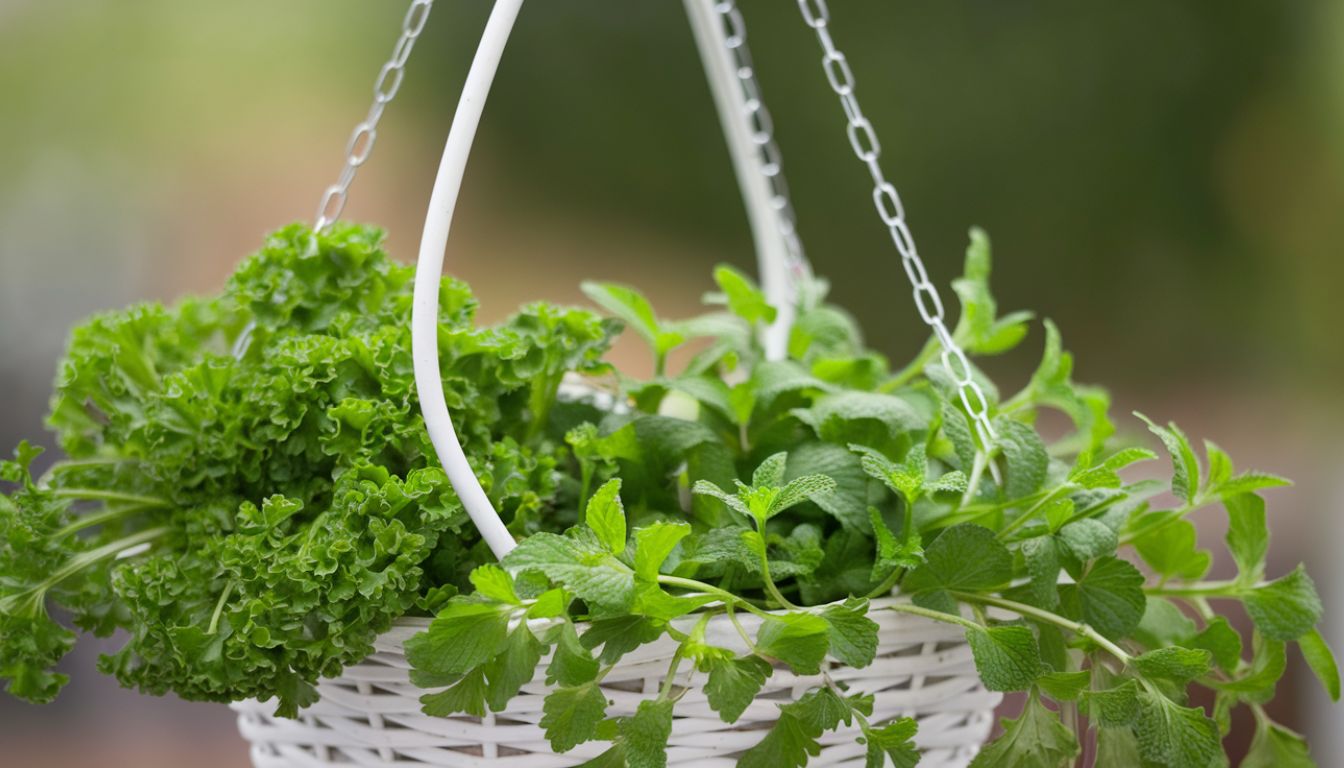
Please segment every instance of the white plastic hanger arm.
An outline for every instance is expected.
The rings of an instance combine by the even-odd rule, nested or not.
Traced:
[[[412,317],[412,342],[415,379],[424,420],[436,452],[469,516],[494,554],[501,558],[517,545],[487,497],[466,458],[456,433],[444,399],[438,352],[438,301],[446,244],[467,161],[487,97],[501,57],[523,0],[497,0],[488,20],[465,83],[451,127],[431,195],[418,257]]]
[[[779,213],[772,203],[772,194],[761,170],[758,153],[745,114],[738,78],[728,52],[724,27],[714,6],[715,0],[684,0],[691,27],[715,102],[748,216],[756,249],[760,282],[767,301],[778,309],[777,319],[765,331],[762,340],[767,359],[780,360],[786,357],[788,337],[795,315],[796,293],[789,272],[787,247],[779,227]]]

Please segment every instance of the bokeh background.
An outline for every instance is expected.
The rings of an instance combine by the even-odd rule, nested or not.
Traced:
[[[999,306],[1055,318],[1077,358],[1077,379],[1108,384],[1123,414],[1136,407],[1226,447],[1240,464],[1295,477],[1297,487],[1270,492],[1276,575],[1306,560],[1331,611],[1326,637],[1344,643],[1344,437],[1340,295],[1344,261],[1344,4],[1327,0],[1089,3],[1060,0],[834,1],[834,33],[849,56],[930,271],[943,285],[958,273],[968,225],[984,226],[994,240]],[[394,0],[233,0],[229,2],[0,0],[0,444],[38,435],[54,368],[70,324],[95,310],[213,290],[271,228],[311,216],[322,188],[335,178],[348,132],[366,111],[373,77],[393,43],[405,4]],[[667,316],[691,313],[717,261],[752,265],[750,234],[681,5],[675,1],[549,0],[525,6],[489,101],[449,246],[447,270],[472,282],[490,319],[531,298],[579,301],[578,280],[597,277],[641,284]],[[741,0],[764,92],[774,116],[804,240],[817,268],[867,327],[873,345],[899,361],[924,341],[898,263],[870,204],[865,171],[848,153],[840,111],[820,72],[816,45],[788,1]],[[74,681],[56,704],[40,709],[0,698],[0,763],[25,768],[104,766],[242,768],[247,753],[224,707],[142,697],[96,675],[92,646],[68,659]],[[488,3],[440,0],[380,129],[377,149],[356,180],[346,217],[385,224],[393,253],[412,257],[439,153]],[[1344,709],[1331,709],[1297,657],[1273,709],[1281,720],[1310,735],[1320,765],[1344,765]],[[990,367],[1011,389],[1031,372],[1040,342],[1038,330],[1020,352]],[[1213,509],[1202,521],[1209,546],[1221,540],[1221,514]]]

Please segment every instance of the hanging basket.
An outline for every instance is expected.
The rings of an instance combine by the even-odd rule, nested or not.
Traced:
[[[430,716],[421,712],[419,698],[429,691],[411,685],[402,643],[428,626],[428,619],[404,619],[377,641],[375,654],[318,685],[321,699],[296,720],[273,717],[274,704],[251,701],[234,704],[256,768],[298,768],[339,765],[522,768],[555,768],[578,765],[600,753],[608,744],[593,741],[560,755],[552,752],[539,722],[542,715],[546,658],[541,661],[532,682],[510,701],[506,710],[483,718]],[[919,722],[916,743],[925,751],[920,765],[941,768],[967,765],[989,733],[993,711],[1002,696],[983,689],[961,630],[956,626],[882,609],[896,600],[874,600],[870,615],[879,625],[879,651],[872,665],[860,670],[830,662],[828,675],[854,691],[874,694],[874,723],[908,715]],[[706,768],[736,765],[736,756],[757,743],[779,715],[777,706],[822,683],[820,676],[800,676],[778,668],[736,724],[725,724],[710,707],[700,687],[704,676],[677,678],[687,689],[676,706],[667,765]],[[601,684],[610,702],[608,716],[633,714],[639,701],[661,685],[676,644],[664,637],[627,654]],[[808,766],[863,766],[864,748],[855,742],[858,726],[829,732],[821,739],[822,751]],[[722,614],[707,625],[708,640],[722,647],[743,650],[741,637]],[[739,618],[750,632],[760,620],[749,614]]]
[[[429,626],[429,619],[404,618],[375,642],[375,654],[318,684],[319,701],[291,719],[273,717],[273,704],[246,700],[233,705],[256,768],[299,768],[330,765],[543,768],[578,765],[606,750],[604,742],[589,742],[557,755],[540,727],[548,656],[542,659],[533,678],[500,712],[483,717],[425,715],[419,699],[430,691],[411,685],[403,643]],[[876,660],[860,670],[828,659],[825,674],[852,692],[873,694],[872,723],[910,716],[918,722],[917,746],[923,751],[921,767],[967,766],[988,735],[1001,695],[985,690],[960,627],[890,610],[894,597],[873,601],[869,615],[879,626]],[[796,294],[793,279],[810,271],[797,239],[768,118],[754,81],[739,13],[731,1],[685,0],[721,118],[755,238],[762,286],[780,316],[760,339],[767,358],[783,358]],[[465,83],[434,186],[419,253],[412,332],[417,387],[427,430],[454,488],[485,542],[501,557],[516,545],[468,465],[443,398],[437,347],[438,288],[452,216],[485,99],[522,0],[497,0]],[[667,751],[668,766],[731,766],[779,720],[779,708],[824,683],[822,675],[800,676],[778,667],[739,720],[727,725],[708,704],[701,677],[685,670],[674,680],[681,688]],[[666,635],[625,655],[600,683],[609,701],[606,716],[633,715],[640,700],[660,689],[677,645]],[[857,724],[823,734],[820,754],[808,761],[815,766],[865,765]],[[706,625],[707,637],[714,646],[746,653],[742,637],[724,615],[714,615]],[[894,190],[884,179],[873,194],[884,221],[908,235],[900,218]],[[861,160],[874,165],[879,150],[850,138]],[[431,0],[415,0],[407,23],[417,34],[424,18],[414,15]],[[828,62],[828,75],[843,101],[853,88],[833,79]],[[747,614],[739,617],[748,633],[755,630],[761,618]],[[932,285],[916,286],[916,298],[925,314],[921,293],[937,295]],[[949,337],[937,302],[937,338]],[[598,407],[617,410],[621,404],[598,396]],[[804,9],[810,26],[825,26]],[[325,197],[319,221],[330,218]],[[696,613],[677,621],[696,621]]]

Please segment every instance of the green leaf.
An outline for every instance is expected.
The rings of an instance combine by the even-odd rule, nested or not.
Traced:
[[[867,745],[865,768],[885,768],[888,759],[894,768],[914,768],[922,756],[913,741],[918,729],[918,723],[913,718],[905,717],[893,721],[880,728],[868,728],[863,732]]]
[[[1218,666],[1226,672],[1233,672],[1241,658],[1242,648],[1241,635],[1222,617],[1214,617],[1208,621],[1205,627],[1186,644],[1193,648],[1203,649],[1209,652]]]
[[[662,625],[646,617],[634,615],[616,617],[597,619],[590,622],[587,631],[580,636],[580,642],[586,648],[591,650],[601,646],[602,650],[598,657],[602,665],[613,665],[624,655],[644,644],[652,642],[663,634]]]
[[[634,715],[620,720],[617,728],[619,742],[623,748],[627,768],[665,768],[667,761],[667,744],[671,733],[674,701],[660,698],[640,702]]]
[[[1116,727],[1129,725],[1137,717],[1139,705],[1139,688],[1135,679],[1126,679],[1111,688],[1084,692],[1081,698],[1088,716],[1094,719],[1103,727]]]
[[[1241,699],[1254,703],[1265,703],[1273,697],[1278,681],[1282,678],[1287,666],[1285,643],[1281,641],[1265,639],[1257,632],[1253,637],[1254,652],[1250,668],[1244,671],[1241,676],[1229,682],[1214,682],[1215,687],[1224,692],[1235,694]]]
[[[972,650],[977,669],[984,684],[991,691],[1021,691],[1030,688],[1042,671],[1042,663],[1035,638],[1030,629],[1019,625],[1006,625],[977,629],[967,629],[966,636]]]
[[[1021,549],[1030,579],[1030,599],[1033,604],[1052,611],[1059,603],[1058,579],[1061,568],[1058,549],[1055,538],[1051,536],[1040,536],[1022,541]]]
[[[1035,681],[1042,693],[1057,701],[1072,701],[1078,699],[1089,687],[1091,680],[1090,672],[1084,670],[1073,672],[1051,672],[1042,675]]]
[[[1074,734],[1060,722],[1058,715],[1044,706],[1034,692],[1029,697],[1019,718],[1002,722],[1003,734],[985,746],[970,764],[971,768],[1068,768],[1081,751]]]
[[[594,302],[623,321],[650,344],[659,356],[684,342],[684,338],[680,333],[664,330],[647,299],[638,291],[632,288],[612,283],[583,282],[580,289]]]
[[[852,599],[843,604],[827,606],[820,614],[828,626],[829,652],[837,660],[851,667],[862,668],[872,663],[878,646],[878,625],[867,616],[868,602],[862,599]]]
[[[1096,758],[1092,768],[1133,768],[1142,764],[1133,730],[1127,727],[1102,727],[1098,729]]]
[[[1135,539],[1133,543],[1143,560],[1159,574],[1165,577],[1187,580],[1198,580],[1208,571],[1213,558],[1208,551],[1197,549],[1197,533],[1194,525],[1189,520],[1177,520],[1159,529]]]
[[[760,463],[753,474],[751,483],[753,487],[781,487],[784,483],[785,469],[788,457],[787,453],[779,452],[770,456]]]
[[[523,686],[532,680],[545,649],[525,623],[520,623],[510,634],[503,651],[483,668],[489,684],[487,698],[490,708],[497,712],[503,711],[509,702]]]
[[[1093,518],[1084,518],[1065,525],[1059,529],[1058,535],[1061,543],[1079,560],[1084,561],[1115,554],[1118,546],[1118,538],[1113,530],[1101,522]]]
[[[1256,731],[1247,755],[1241,763],[1239,768],[1316,768],[1316,763],[1311,757],[1305,740],[1300,735],[1266,719],[1260,719],[1257,723]]]
[[[780,715],[775,724],[761,741],[742,755],[737,764],[738,768],[804,768],[809,757],[819,755],[821,747],[817,740],[824,732],[835,729],[841,722],[850,723],[855,706],[853,699],[842,699],[828,688],[823,688],[806,693],[797,701],[780,706]],[[871,710],[871,699],[867,707]]]
[[[749,323],[759,322],[768,324],[774,322],[777,313],[776,309],[767,302],[762,291],[747,277],[729,266],[721,265],[714,270],[714,279],[724,294],[730,311]]]
[[[885,576],[898,568],[916,568],[925,560],[920,537],[917,529],[911,525],[909,538],[903,541],[897,538],[882,518],[881,513],[874,507],[869,507],[869,521],[874,533],[877,552],[870,578],[875,582],[882,580]]]
[[[536,571],[544,574],[553,581],[564,586],[585,601],[621,610],[629,605],[634,595],[634,572],[616,559],[588,528],[571,530],[571,535],[562,536],[548,533],[536,533],[520,541],[517,547],[505,556],[502,563],[505,568],[516,571]]]
[[[1159,597],[1149,597],[1140,623],[1134,634],[1136,639],[1145,646],[1156,647],[1183,643],[1197,632],[1197,628],[1193,621],[1170,600]]]
[[[1132,663],[1137,670],[1146,677],[1167,679],[1180,683],[1185,683],[1203,676],[1211,670],[1213,658],[1208,650],[1177,647],[1169,647],[1156,649],[1133,658]]]
[[[714,656],[706,659],[701,668],[707,668],[708,674],[704,690],[710,706],[725,723],[734,723],[757,696],[766,679],[772,674],[773,668],[768,662],[756,656],[745,656],[734,658],[725,658]]]
[[[1243,598],[1244,606],[1259,630],[1268,638],[1282,641],[1295,640],[1311,631],[1319,621],[1322,613],[1322,605],[1313,583],[1300,564],[1292,573],[1249,591]]]
[[[1141,757],[1146,761],[1170,768],[1209,768],[1210,763],[1222,752],[1218,729],[1215,723],[1201,709],[1181,706],[1159,694],[1146,692],[1140,694],[1138,712],[1133,726]]]
[[[797,674],[817,674],[829,647],[830,624],[819,615],[804,613],[789,613],[775,616],[763,620],[757,634],[756,649],[758,653],[786,664]]]
[[[1128,562],[1112,557],[1104,557],[1098,559],[1074,584],[1060,586],[1061,602],[1070,618],[1079,618],[1108,639],[1119,640],[1133,632],[1144,615],[1146,600],[1143,590],[1144,576]]]
[[[573,622],[565,621],[558,629],[553,656],[546,670],[548,684],[553,685],[557,683],[562,686],[575,686],[594,680],[597,676],[600,666],[586,646],[581,642]]]
[[[470,672],[457,683],[438,693],[427,694],[420,697],[423,712],[432,716],[445,717],[460,713],[482,718],[486,713],[486,695],[485,672],[483,668],[477,668]]]
[[[623,505],[620,498],[621,482],[619,478],[614,478],[603,485],[593,494],[588,503],[584,520],[611,553],[618,554],[624,552],[626,545],[626,519]]]
[[[1303,655],[1309,666],[1322,684],[1332,701],[1339,701],[1341,689],[1339,670],[1331,650],[1317,630],[1313,630],[1296,639]]]
[[[956,604],[949,591],[984,591],[1006,584],[1012,577],[1012,556],[990,529],[975,524],[960,524],[947,529],[926,548],[926,562],[906,576],[901,588],[919,605],[949,613],[956,613]]]
[[[478,567],[472,571],[469,578],[476,590],[477,594],[490,599],[519,606],[521,602],[515,592],[512,579],[505,570],[496,565],[487,564]]]
[[[996,420],[995,426],[999,433],[999,447],[1004,456],[1006,465],[1004,491],[1009,498],[1022,498],[1035,492],[1044,483],[1049,462],[1049,457],[1044,444],[1040,437],[1031,426],[1012,419],[1001,418]]]
[[[1247,493],[1224,497],[1223,502],[1228,514],[1229,525],[1226,537],[1226,545],[1236,564],[1242,579],[1249,583],[1254,583],[1263,577],[1270,534],[1267,527],[1264,500],[1256,494]]]
[[[634,533],[635,545],[635,553],[634,560],[636,577],[644,581],[652,582],[656,581],[664,562],[680,541],[690,534],[692,528],[688,523],[659,521],[647,526],[635,529]]]
[[[559,687],[549,693],[543,703],[543,716],[540,721],[553,750],[563,753],[584,742],[591,740],[596,736],[598,725],[605,716],[607,701],[605,694],[595,681],[573,687]]]
[[[493,603],[470,602],[464,599],[455,599],[436,616],[426,631],[414,635],[405,645],[408,660],[416,670],[439,676],[461,675],[481,665],[498,654],[507,639],[508,613],[504,606]]]
[[[1151,432],[1159,437],[1172,457],[1173,463],[1172,491],[1179,498],[1186,502],[1193,502],[1197,493],[1201,472],[1198,460],[1187,437],[1174,423],[1165,427],[1159,426],[1140,413],[1134,414],[1147,424]]]
[[[808,500],[813,496],[833,491],[837,485],[835,480],[825,475],[813,474],[794,479],[784,486],[774,498],[766,510],[765,518],[768,519],[796,505]]]

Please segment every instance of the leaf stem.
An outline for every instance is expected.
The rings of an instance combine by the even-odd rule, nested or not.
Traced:
[[[1174,510],[1168,510],[1167,513],[1137,529],[1122,534],[1119,539],[1119,544],[1123,546],[1145,536],[1160,530],[1184,518],[1195,511],[1211,503],[1212,499],[1201,496]]]
[[[9,605],[18,603],[27,598],[39,595],[67,578],[100,561],[113,557],[130,548],[150,542],[170,532],[169,527],[160,527],[140,531],[121,539],[90,550],[82,552],[72,557],[54,571],[47,578],[25,590],[11,594],[0,601],[0,612],[7,612]]]
[[[85,529],[116,520],[124,517],[154,507],[144,504],[132,504],[127,506],[110,508],[99,512],[81,516],[57,531],[52,535],[52,539],[58,539]]]
[[[988,595],[959,592],[952,592],[953,596],[962,601],[982,604],[1005,609],[1026,617],[1030,617],[1042,621],[1067,629],[1091,641],[1125,664],[1129,663],[1131,657],[1127,652],[1085,623],[1068,619],[1057,614],[1022,603]]]
[[[208,635],[212,635],[216,634],[223,611],[227,601],[236,585],[236,580],[230,580],[223,590],[214,610],[206,633]]]
[[[982,625],[960,616],[922,607],[907,603],[896,603],[883,608],[900,613],[904,613],[947,623],[959,625],[967,629],[978,630],[985,629]]]
[[[51,491],[54,496],[76,500],[105,501],[119,501],[161,508],[172,507],[171,502],[161,498],[99,489],[81,488],[61,488]]]
[[[658,581],[662,585],[677,587],[715,596],[722,600],[727,605],[736,605],[762,618],[775,618],[770,613],[756,606],[747,600],[723,589],[696,580],[673,576],[659,574]]]
[[[1144,588],[1147,594],[1158,596],[1185,597],[1237,597],[1260,585],[1249,585],[1240,583],[1234,580],[1226,581],[1207,581],[1193,582],[1181,585],[1163,585]]]

